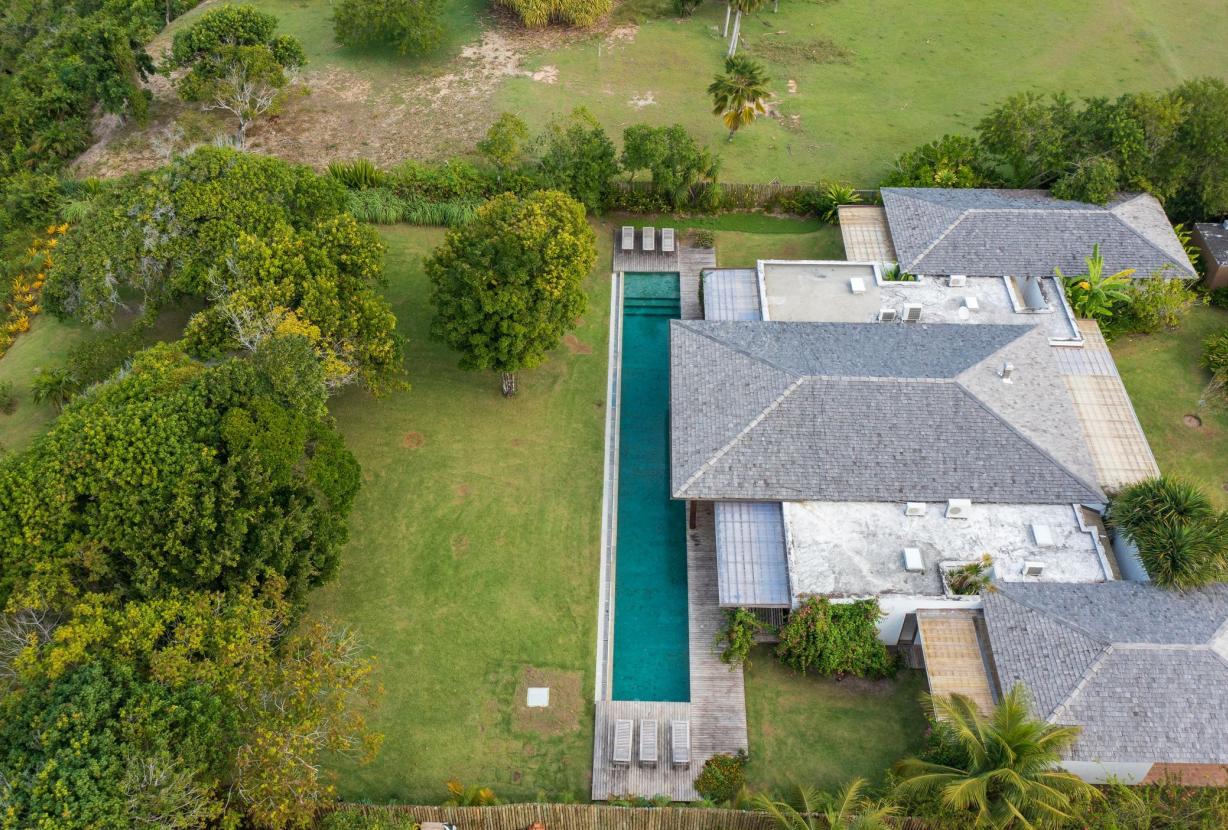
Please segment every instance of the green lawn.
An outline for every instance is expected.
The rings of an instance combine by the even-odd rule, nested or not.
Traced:
[[[789,795],[799,783],[831,791],[860,776],[878,784],[889,766],[898,759],[920,749],[927,724],[920,703],[920,694],[926,689],[923,671],[903,670],[895,681],[867,681],[851,678],[840,681],[796,674],[780,664],[767,647],[759,646],[752,652],[750,668],[745,672],[750,758],[747,768],[749,789]]]
[[[1228,402],[1208,389],[1209,373],[1199,365],[1203,341],[1210,335],[1228,329],[1228,311],[1201,306],[1193,310],[1177,330],[1157,334],[1122,338],[1112,344],[1112,351],[1138,416],[1162,471],[1187,478],[1203,485],[1220,508],[1228,509]],[[1201,427],[1192,427],[1185,422],[1185,415],[1196,415],[1201,421]]]
[[[454,352],[426,338],[431,313],[421,261],[443,237],[440,230],[399,227],[382,229],[388,248],[388,295],[407,343],[407,365],[412,389],[377,401],[356,390],[338,397],[331,407],[364,472],[364,485],[350,520],[351,537],[338,580],[315,595],[314,611],[353,625],[380,661],[386,696],[373,721],[387,739],[375,765],[355,770],[342,764],[341,795],[352,800],[439,802],[449,777],[493,787],[501,798],[526,799],[538,794],[587,796],[591,762],[592,706],[608,319],[609,228],[599,227],[600,257],[589,286],[591,306],[575,336],[542,367],[520,375],[520,396],[504,400],[496,375],[458,371]],[[552,720],[533,724],[522,706],[525,671],[534,672],[552,687]]]

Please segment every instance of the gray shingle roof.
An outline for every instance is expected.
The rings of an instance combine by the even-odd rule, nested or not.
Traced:
[[[970,499],[985,502],[1046,504],[1103,501],[1103,495],[1078,467],[1060,460],[1088,455],[1057,372],[1028,367],[1029,381],[1004,385],[991,366],[993,356],[1031,342],[1040,358],[1051,360],[1045,338],[1034,339],[1032,326],[675,321],[671,325],[671,486],[675,497],[704,499],[878,501]],[[1053,403],[1067,400],[1065,411]]]
[[[966,274],[976,276],[1051,276],[1057,266],[1068,276],[1083,273],[1094,244],[1099,244],[1109,273],[1133,267],[1136,277],[1148,277],[1162,268],[1168,276],[1192,278],[1196,275],[1159,202],[1148,194],[1122,195],[1105,206],[1056,199],[1039,190],[954,189],[948,188],[883,188],[882,198],[893,240],[903,270],[923,274]]]
[[[1118,762],[1228,763],[1228,584],[1180,594],[1141,583],[1116,581],[1097,584],[999,583],[997,593],[985,594],[985,614],[994,662],[1004,689],[1021,682],[1031,693],[1037,713],[1049,721],[1082,727],[1082,734],[1071,756],[1072,760]]]

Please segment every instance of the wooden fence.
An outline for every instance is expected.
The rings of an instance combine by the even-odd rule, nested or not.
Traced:
[[[527,803],[482,807],[459,807],[345,804],[337,809],[369,816],[410,817],[417,822],[451,822],[460,830],[527,830],[536,822],[541,822],[547,830],[773,830],[776,826],[765,813],[723,809],[618,807],[599,804],[559,804]],[[901,819],[896,824],[897,830],[926,830],[925,824],[915,819]]]

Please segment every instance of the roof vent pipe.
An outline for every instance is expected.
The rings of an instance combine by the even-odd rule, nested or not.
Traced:
[[[1004,383],[1013,383],[1012,376],[1015,370],[1014,366],[1011,362],[1007,361],[1002,366],[999,373]]]

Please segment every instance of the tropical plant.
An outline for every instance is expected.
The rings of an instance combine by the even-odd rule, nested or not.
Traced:
[[[1146,530],[1157,523],[1187,523],[1201,521],[1213,516],[1214,510],[1208,496],[1196,485],[1178,478],[1166,475],[1141,481],[1122,490],[1110,500],[1108,515],[1109,521],[1112,526],[1128,534]]]
[[[79,382],[67,368],[58,368],[48,369],[42,368],[36,371],[31,384],[31,398],[37,404],[49,403],[58,410],[62,409],[79,390]]]
[[[703,798],[716,804],[724,804],[735,798],[745,788],[745,766],[747,757],[743,751],[736,754],[717,754],[710,757],[704,764],[694,783],[696,792]]]
[[[807,596],[790,614],[786,623],[779,631],[780,641],[776,650],[776,656],[793,670],[804,673],[812,669],[821,675],[838,676],[849,674],[865,677],[880,678],[894,675],[898,664],[878,637],[878,623],[882,613],[876,599],[834,603],[826,597]]]
[[[984,591],[992,592],[996,590],[993,581],[993,558],[988,554],[983,554],[981,559],[952,568],[946,571],[945,576],[946,582],[951,591],[958,595],[978,595]]]
[[[1157,271],[1149,279],[1131,280],[1127,288],[1127,301],[1109,324],[1110,330],[1138,333],[1152,333],[1176,328],[1189,310],[1203,299],[1189,286],[1191,281],[1180,278],[1168,278],[1163,271]]]
[[[963,756],[957,764],[940,764],[914,757],[896,763],[894,770],[899,779],[897,789],[900,794],[937,793],[944,805],[965,815],[971,826],[989,828],[1060,828],[1076,819],[1082,806],[1100,797],[1094,787],[1057,766],[1078,738],[1079,728],[1050,724],[1032,716],[1028,696],[1022,686],[1016,685],[1003,696],[991,713],[982,714],[971,700],[962,694],[927,699],[938,717],[951,729]]]
[[[526,123],[514,113],[504,112],[488,129],[484,137],[477,145],[478,152],[500,171],[514,167],[521,159],[530,134]]]
[[[813,787],[799,786],[793,801],[777,800],[765,794],[757,794],[752,801],[754,808],[768,814],[779,830],[888,830],[892,827],[891,820],[899,811],[897,807],[885,801],[876,801],[867,795],[868,784],[865,779],[858,777],[852,780],[834,797]]]
[[[686,205],[696,184],[704,179],[710,184],[715,182],[720,161],[705,147],[700,147],[682,125],[676,124],[670,127],[653,127],[645,125],[634,125],[624,129],[622,163],[623,170],[632,173],[644,169],[650,170],[655,191],[664,196],[670,207],[676,209]]]
[[[732,141],[738,130],[751,124],[758,116],[766,113],[765,101],[770,95],[766,87],[770,80],[766,75],[763,66],[750,58],[740,56],[726,58],[723,74],[717,76],[707,89],[713,100],[713,113],[720,117],[729,131],[728,140]]]
[[[569,24],[584,27],[593,26],[613,8],[613,0],[496,0],[498,4],[512,11],[525,26],[534,28],[546,26],[551,23]]]
[[[987,186],[995,182],[992,166],[975,139],[959,135],[945,135],[940,139],[920,146],[903,154],[896,160],[893,170],[881,184],[886,187],[959,187],[970,188]]]
[[[1163,587],[1186,589],[1203,585],[1221,578],[1228,563],[1228,514],[1217,514],[1205,492],[1195,485],[1172,477],[1164,476],[1143,481],[1129,487],[1111,498],[1109,509],[1109,522],[1137,545],[1139,558],[1153,582]]]
[[[1198,244],[1193,238],[1193,232],[1187,223],[1178,223],[1173,226],[1173,230],[1196,272],[1203,273],[1202,250]]]
[[[348,189],[354,190],[374,188],[382,186],[387,182],[387,176],[368,159],[356,159],[351,161],[333,161],[328,164],[327,173]]]
[[[539,191],[522,200],[511,193],[496,197],[480,208],[473,222],[452,230],[425,265],[435,317],[431,334],[460,352],[460,367],[472,370],[492,370],[502,374],[504,395],[515,394],[515,373],[542,363],[588,306],[582,282],[596,262],[595,237],[584,216],[582,204],[558,191]]]
[[[861,202],[861,197],[859,193],[851,184],[840,182],[829,182],[822,185],[819,215],[822,220],[830,224],[838,224],[839,218],[838,208],[842,205],[853,205]]]
[[[17,405],[17,397],[12,384],[10,381],[0,381],[0,413],[7,414],[11,414],[15,409]]]
[[[726,624],[717,634],[716,642],[717,646],[724,645],[720,658],[724,663],[734,666],[746,664],[750,650],[754,644],[756,635],[768,627],[751,610],[744,608],[735,608],[726,610]]]
[[[334,31],[337,42],[346,47],[384,46],[393,48],[401,55],[423,55],[435,49],[442,41],[444,30],[440,20],[441,0],[340,0],[333,10]]]
[[[445,783],[448,794],[445,806],[490,806],[499,803],[494,791],[490,788],[476,785],[466,785],[457,779],[451,779]]]
[[[902,270],[900,263],[893,263],[883,270],[883,277],[884,281],[901,282],[915,282],[919,280],[916,275]]]
[[[247,130],[255,120],[274,111],[280,103],[283,91],[307,60],[301,42],[288,35],[276,35],[277,18],[248,5],[222,5],[207,12],[190,25],[175,34],[164,71],[187,69],[175,83],[182,100],[199,103],[205,110],[220,110],[230,113],[237,121],[236,141],[241,148],[245,145]]]
[[[1204,340],[1201,362],[1203,366],[1211,372],[1214,381],[1223,389],[1228,390],[1228,330],[1212,336]]]
[[[1108,276],[1104,274],[1105,264],[1099,245],[1095,243],[1091,256],[1084,259],[1088,270],[1083,276],[1066,277],[1059,268],[1055,268],[1055,275],[1063,281],[1072,306],[1076,314],[1085,319],[1103,320],[1114,316],[1114,307],[1130,301],[1130,279],[1135,269],[1126,269]]]
[[[762,8],[767,0],[727,0],[728,7],[734,11],[734,21],[726,58],[731,58],[735,55],[740,36],[740,30],[743,14],[752,14]]]

